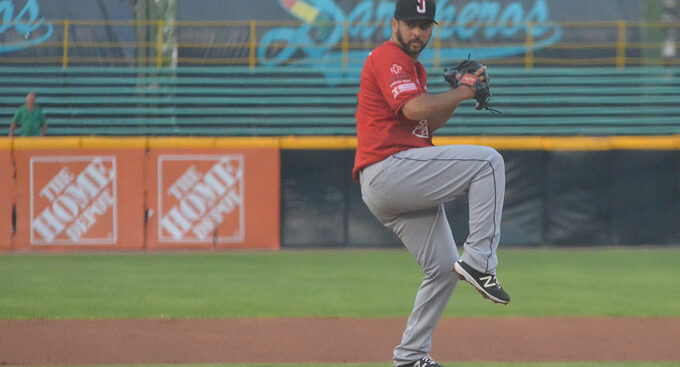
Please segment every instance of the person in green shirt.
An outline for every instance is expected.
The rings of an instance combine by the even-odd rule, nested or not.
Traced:
[[[9,131],[9,138],[13,137],[14,131],[17,126],[21,127],[21,136],[44,136],[46,132],[47,126],[46,119],[40,107],[35,105],[36,96],[35,93],[29,93],[26,97],[26,103],[18,109],[13,118]]]

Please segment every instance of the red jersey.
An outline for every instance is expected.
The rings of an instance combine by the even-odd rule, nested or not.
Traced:
[[[380,161],[399,151],[419,147],[433,146],[432,139],[426,120],[419,121],[407,119],[400,110],[409,100],[426,93],[426,72],[421,62],[415,62],[393,42],[387,41],[369,53],[362,70],[356,115],[357,123],[357,148],[353,173],[354,180],[358,181],[359,170]]]

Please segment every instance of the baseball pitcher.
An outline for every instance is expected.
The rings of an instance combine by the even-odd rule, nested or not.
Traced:
[[[391,38],[368,54],[362,73],[356,114],[358,144],[353,172],[354,179],[360,183],[363,200],[369,209],[382,224],[394,231],[423,269],[425,276],[419,289],[400,344],[394,350],[394,366],[439,366],[430,356],[432,334],[446,306],[459,279],[469,282],[486,298],[501,304],[509,304],[510,298],[496,278],[497,256],[505,183],[504,162],[500,154],[492,148],[479,146],[433,146],[432,134],[447,122],[462,100],[477,99],[477,109],[485,109],[490,95],[486,67],[469,59],[446,73],[445,79],[451,86],[451,90],[438,94],[427,93],[427,72],[417,59],[431,38],[435,23],[435,0],[397,0],[393,18]],[[444,204],[466,194],[469,200],[469,235],[463,246],[464,252],[459,256],[444,210]]]

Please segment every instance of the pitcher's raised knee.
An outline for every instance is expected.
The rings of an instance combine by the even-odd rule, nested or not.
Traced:
[[[504,160],[501,154],[496,150],[492,148],[488,148],[490,151],[490,160],[492,167],[496,168],[503,168],[504,170]]]

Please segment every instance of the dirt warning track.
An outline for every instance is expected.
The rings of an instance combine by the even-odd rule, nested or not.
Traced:
[[[302,362],[390,362],[393,347],[399,342],[406,319],[295,318],[290,319],[264,319],[180,320],[34,320],[28,321],[0,320],[0,365],[146,364],[157,363],[279,363]],[[432,357],[442,361],[680,361],[680,318],[443,318],[433,338]]]

